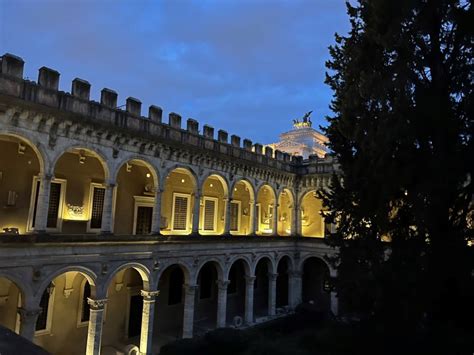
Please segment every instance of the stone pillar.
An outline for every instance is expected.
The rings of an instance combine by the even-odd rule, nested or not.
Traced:
[[[198,235],[199,234],[200,204],[201,192],[198,188],[194,194],[194,196],[193,217],[192,218],[192,234]]]
[[[297,209],[295,204],[294,204],[290,207],[291,209],[291,231],[290,235],[297,236],[298,236],[297,229]]]
[[[228,235],[230,234],[231,218],[231,203],[232,199],[228,198],[223,200],[225,201],[225,220],[224,235]]]
[[[277,202],[274,206],[274,209],[272,221],[272,236],[278,236],[278,217],[279,207],[280,207],[278,203]]]
[[[252,324],[254,320],[254,313],[253,315],[254,307],[254,282],[256,278],[255,276],[247,276],[245,277],[246,283],[245,306],[245,311],[244,318],[245,324]]]
[[[219,280],[217,281],[218,287],[218,293],[217,316],[217,328],[222,328],[226,326],[227,296],[227,289],[230,282],[229,280]]]
[[[88,327],[87,343],[86,348],[86,355],[99,355],[101,348],[101,341],[103,322],[103,314],[107,300],[106,299],[96,300],[89,298],[87,300],[90,307],[90,315]]]
[[[46,232],[47,224],[47,219],[49,207],[50,187],[51,187],[52,175],[46,174],[40,177],[40,185],[39,187],[37,204],[35,221],[34,228],[35,233],[42,233]]]
[[[42,311],[41,307],[32,309],[28,308],[22,308],[18,308],[18,312],[20,316],[20,335],[30,341],[33,341],[37,320],[39,315]]]
[[[278,275],[277,273],[274,274],[270,273],[268,275],[269,286],[268,291],[268,315],[273,317],[276,313],[276,283]]]
[[[250,210],[251,216],[250,214],[251,220],[250,235],[256,235],[257,230],[258,230],[257,226],[258,218],[256,211],[256,205],[255,200],[250,200]]]
[[[296,211],[296,235],[300,237],[302,236],[302,226],[301,211],[300,206],[297,206]]]
[[[291,309],[295,309],[297,305],[299,305],[302,301],[302,273],[298,271],[293,271],[289,272],[289,305]]]
[[[339,312],[338,301],[338,297],[336,292],[335,291],[331,291],[330,294],[330,304],[331,312],[332,312],[334,316],[338,316]]]
[[[101,227],[101,234],[111,234],[113,229],[112,222],[113,196],[113,192],[115,185],[114,183],[107,183],[106,186],[105,194],[104,198],[103,211]]]
[[[140,355],[152,355],[153,328],[154,321],[155,301],[156,297],[159,295],[159,291],[149,291],[141,290],[141,296],[143,297],[143,301],[142,320],[141,324],[140,345]]]
[[[152,221],[151,234],[156,235],[160,235],[161,233],[161,210],[162,194],[164,190],[162,189],[157,188],[155,194],[155,199],[154,203]]]
[[[195,298],[196,290],[198,286],[196,285],[184,285],[185,297],[184,301],[183,324],[183,331],[182,338],[192,338],[193,336],[194,309],[195,302]]]

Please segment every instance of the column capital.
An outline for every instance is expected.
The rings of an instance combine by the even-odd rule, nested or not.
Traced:
[[[185,293],[190,295],[194,294],[196,290],[197,290],[199,286],[198,285],[184,284],[183,286]]]
[[[91,310],[98,310],[96,311],[102,310],[104,309],[107,302],[107,299],[95,299],[87,298],[87,301],[89,305]]]
[[[219,289],[222,290],[227,290],[229,283],[230,285],[230,280],[217,280],[216,283],[217,284]]]
[[[249,283],[253,284],[256,279],[256,276],[246,276],[244,277],[247,283]]]
[[[278,276],[278,273],[269,273],[267,274],[270,281],[276,281]]]
[[[289,271],[288,273],[290,277],[299,278],[303,277],[302,276],[302,272],[300,271]]]
[[[145,301],[154,301],[156,297],[160,294],[160,292],[159,290],[151,291],[141,290],[140,293],[142,297],[143,297]]]
[[[43,310],[42,308],[33,308],[29,309],[27,308],[19,307],[18,310],[19,315],[20,313],[20,318],[22,322],[24,322],[28,320],[33,319],[39,315]]]

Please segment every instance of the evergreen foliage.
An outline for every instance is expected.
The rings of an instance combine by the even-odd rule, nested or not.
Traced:
[[[474,128],[473,113],[474,109],[473,84],[474,9],[471,1],[451,0],[360,0],[355,4],[346,4],[352,28],[347,36],[335,35],[336,44],[331,47],[326,81],[334,93],[331,105],[334,115],[328,118],[329,125],[324,130],[340,165],[340,175],[333,177],[331,191],[319,192],[328,212],[324,213],[326,221],[338,224],[338,231],[327,238],[328,243],[339,248],[339,255],[333,260],[338,266],[337,291],[346,311],[352,311],[392,327],[417,330],[439,324],[451,324],[457,327],[472,327],[474,301],[474,253],[468,242],[473,239],[474,146],[472,136]]]

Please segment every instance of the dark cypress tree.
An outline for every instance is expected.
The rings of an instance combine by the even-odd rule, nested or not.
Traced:
[[[472,326],[474,301],[473,294],[474,247],[467,246],[473,237],[474,147],[472,136],[474,128],[473,71],[474,21],[472,1],[456,0],[360,0],[354,5],[346,4],[352,28],[346,37],[336,35],[336,44],[330,48],[331,60],[326,63],[329,70],[326,81],[334,92],[331,108],[335,115],[328,117],[329,126],[324,129],[330,140],[330,147],[338,158],[341,173],[339,178],[334,177],[331,191],[319,194],[327,207],[326,220],[338,224],[338,231],[327,239],[330,244],[339,247],[337,291],[347,310],[357,311],[373,319],[412,330],[448,322],[457,326]]]

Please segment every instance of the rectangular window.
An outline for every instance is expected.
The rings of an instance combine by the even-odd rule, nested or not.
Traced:
[[[36,215],[37,211],[38,199],[40,187],[40,180],[37,180],[35,185],[36,187],[34,188],[32,193],[34,193],[34,202],[32,219],[31,228],[33,228],[35,227]]]
[[[186,231],[188,228],[189,212],[189,208],[190,196],[182,194],[174,194],[173,206],[172,227],[173,231]]]
[[[51,182],[50,190],[49,205],[48,213],[47,218],[47,228],[58,228],[58,221],[61,202],[61,183]]]
[[[136,225],[135,234],[139,235],[143,235],[148,234],[151,232],[152,220],[153,211],[153,207],[143,206],[138,206],[137,209]]]
[[[52,309],[54,300],[54,291],[55,287],[53,283],[51,283],[44,292],[40,300],[40,304],[39,304],[41,311],[37,319],[35,327],[35,332],[45,333],[49,332],[51,328]]]
[[[100,229],[101,227],[103,211],[104,202],[105,194],[105,188],[96,185],[92,185],[92,195],[91,204],[90,229]]]
[[[62,220],[64,200],[66,189],[66,180],[58,179],[52,179],[50,186],[49,203],[46,224],[47,231],[61,231]],[[34,230],[37,224],[38,211],[39,197],[39,191],[41,187],[41,183],[45,183],[38,177],[34,175],[33,180],[28,218],[28,231]]]
[[[241,204],[240,201],[232,201],[230,207],[230,231],[234,232],[238,232],[240,229],[240,208]]]
[[[85,281],[84,285],[82,301],[81,310],[81,323],[86,322],[88,322],[90,317],[90,306],[87,299],[91,297],[91,290],[90,285],[88,281]]]
[[[216,198],[204,197],[204,207],[203,226],[203,230],[209,232],[214,232],[216,231],[217,205],[218,201]]]

